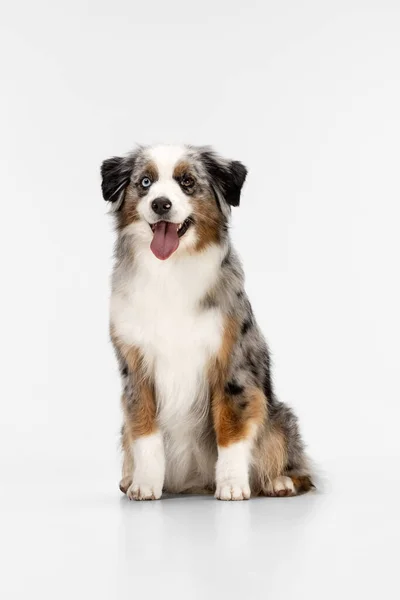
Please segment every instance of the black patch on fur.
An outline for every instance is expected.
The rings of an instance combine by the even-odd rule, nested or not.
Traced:
[[[244,335],[248,332],[251,327],[252,327],[253,323],[251,318],[247,318],[243,323],[241,329],[241,334]]]
[[[225,387],[225,392],[230,395],[238,395],[244,392],[244,387],[237,384],[236,382],[232,381],[233,382],[228,382]]]
[[[222,212],[222,210],[221,205],[219,200],[218,195],[214,187],[212,185],[211,187],[214,197],[215,201],[220,212]]]
[[[121,371],[121,375],[125,377],[128,375],[128,367],[126,366],[124,366]]]
[[[259,378],[258,377],[259,372],[255,363],[251,360],[249,363],[250,369],[252,373],[255,378]]]
[[[204,299],[203,299],[201,304],[204,309],[212,309],[217,307],[219,305],[218,304],[214,296],[209,294],[207,294]]]
[[[267,369],[264,374],[263,389],[265,395],[267,399],[267,400],[271,400],[273,395],[272,383],[270,374],[269,369]]]
[[[247,173],[246,167],[240,161],[226,161],[222,159],[214,152],[210,150],[206,150],[201,153],[201,158],[205,168],[209,175],[212,183],[216,183],[228,204],[232,206],[239,206],[240,202],[240,195]],[[218,204],[218,196],[215,192],[216,199]]]
[[[111,202],[116,202],[129,184],[135,160],[134,155],[125,158],[119,157],[114,157],[106,160],[101,164],[102,187],[102,192],[104,200]]]
[[[230,265],[231,261],[231,253],[229,249],[227,253],[225,256],[222,261],[221,266],[221,267],[225,267]]]
[[[242,298],[244,294],[245,293],[241,290],[236,293],[236,294],[238,298]]]
[[[250,349],[248,349],[245,356],[245,363],[243,366],[243,368],[250,371],[256,379],[258,381],[259,374],[260,370],[260,366],[258,362],[256,357],[255,357]]]

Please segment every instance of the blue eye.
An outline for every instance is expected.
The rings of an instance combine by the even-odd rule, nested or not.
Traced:
[[[147,188],[150,187],[152,182],[151,181],[148,177],[144,177],[141,181],[141,185],[143,188]]]

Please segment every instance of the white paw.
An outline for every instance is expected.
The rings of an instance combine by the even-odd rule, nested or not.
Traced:
[[[131,484],[126,492],[129,499],[133,500],[152,500],[159,499],[162,495],[165,467],[165,461],[162,436],[159,431],[153,434],[141,437],[135,440],[132,445],[133,462],[134,466],[133,479]]]
[[[161,498],[162,492],[162,485],[155,485],[144,483],[133,482],[129,487],[126,493],[130,500],[156,500]]]
[[[215,497],[220,500],[231,500],[235,501],[240,500],[248,500],[251,494],[249,484],[247,483],[242,483],[235,481],[227,481],[217,485]]]
[[[232,444],[227,447],[218,447],[218,458],[216,466],[216,490],[215,497],[221,500],[245,500],[250,498],[250,491],[248,471],[251,441],[247,440],[243,440]]]
[[[279,476],[273,480],[272,485],[270,484],[268,492],[269,495],[277,496],[282,497],[295,495],[295,487],[293,482],[291,478],[287,476]]]

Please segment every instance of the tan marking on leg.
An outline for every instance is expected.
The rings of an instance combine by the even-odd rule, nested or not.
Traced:
[[[117,351],[125,359],[128,369],[128,377],[132,378],[134,393],[133,398],[127,398],[125,393],[122,397],[122,405],[124,416],[124,424],[122,440],[122,447],[124,456],[122,478],[120,484],[120,490],[126,493],[132,482],[134,466],[132,455],[132,444],[139,438],[153,434],[158,430],[156,419],[156,404],[153,377],[146,367],[143,355],[138,348],[125,344],[118,339],[112,326],[110,332],[112,341]]]
[[[290,476],[292,480],[296,490],[296,493],[305,493],[316,488],[312,481],[310,476]]]
[[[253,485],[258,494],[274,495],[273,484],[274,480],[285,474],[287,459],[287,442],[283,431],[278,425],[267,422],[263,431],[260,436],[253,467]]]
[[[135,397],[133,401],[125,403],[125,425],[132,441],[139,437],[153,433],[157,430],[156,417],[156,407],[154,387],[154,383],[151,376],[150,377],[144,364],[144,359],[142,354],[136,347],[132,347],[126,352],[125,357],[128,367],[128,372],[132,373],[134,378],[135,392]]]
[[[226,446],[247,438],[254,433],[254,428],[259,426],[264,420],[266,416],[266,399],[264,393],[258,388],[248,388],[244,390],[240,397],[231,397],[226,393],[225,388],[228,378],[230,362],[234,346],[238,338],[239,327],[238,320],[229,316],[226,320],[220,349],[209,370],[209,376],[212,399],[212,413],[218,446]]]
[[[238,320],[232,316],[228,316],[225,321],[222,341],[216,361],[217,365],[217,373],[219,376],[216,380],[225,385],[231,358],[234,346],[238,339],[240,326]]]
[[[226,394],[219,391],[214,394],[213,398],[212,411],[217,440],[218,445],[224,447],[247,438],[253,435],[254,429],[259,427],[264,421],[266,414],[266,400],[262,391],[256,388],[245,390],[240,399],[232,399]],[[241,409],[240,402],[246,400],[246,407]]]
[[[124,424],[122,433],[121,442],[123,457],[122,474],[122,478],[119,484],[119,487],[122,492],[126,494],[127,491],[132,482],[133,468],[134,467],[131,449],[131,442],[128,435],[127,429]],[[126,399],[123,394],[121,401],[123,408],[126,403]]]
[[[285,435],[279,426],[275,425],[271,428],[266,430],[262,437],[260,437],[258,451],[255,456],[253,476],[254,474],[254,485],[257,494],[264,494],[270,496],[288,496],[304,493],[314,488],[311,478],[303,472],[294,470],[289,472],[287,469],[287,443]]]
[[[153,376],[148,371],[145,364],[144,357],[140,350],[133,346],[129,346],[120,341],[111,326],[111,338],[117,350],[124,358],[128,367],[128,376],[133,378],[135,393],[135,397],[131,399],[124,398],[123,405],[126,431],[130,442],[144,435],[149,435],[157,430],[156,417],[156,406]]]
[[[283,474],[287,461],[287,443],[284,434],[280,428],[273,426],[266,433],[264,445],[264,455],[265,467],[268,479],[271,481]]]
[[[229,364],[235,344],[238,338],[239,330],[239,323],[234,317],[228,316],[225,320],[221,344],[218,352],[212,360],[210,364],[208,375],[209,375],[210,387],[212,392],[217,391],[223,392],[224,387],[227,381]]]

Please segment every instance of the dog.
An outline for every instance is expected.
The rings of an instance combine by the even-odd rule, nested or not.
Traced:
[[[248,500],[251,495],[289,496],[308,491],[314,487],[309,461],[305,453],[296,418],[291,409],[275,397],[271,377],[268,346],[258,326],[245,290],[243,269],[228,235],[231,207],[238,207],[248,169],[240,162],[224,159],[209,147],[159,145],[139,148],[124,157],[114,157],[104,161],[101,168],[103,198],[109,203],[115,219],[117,235],[110,307],[110,335],[117,357],[122,383],[123,424],[122,429],[123,471],[119,489],[132,500],[158,500],[164,493],[214,493],[217,500]]]

